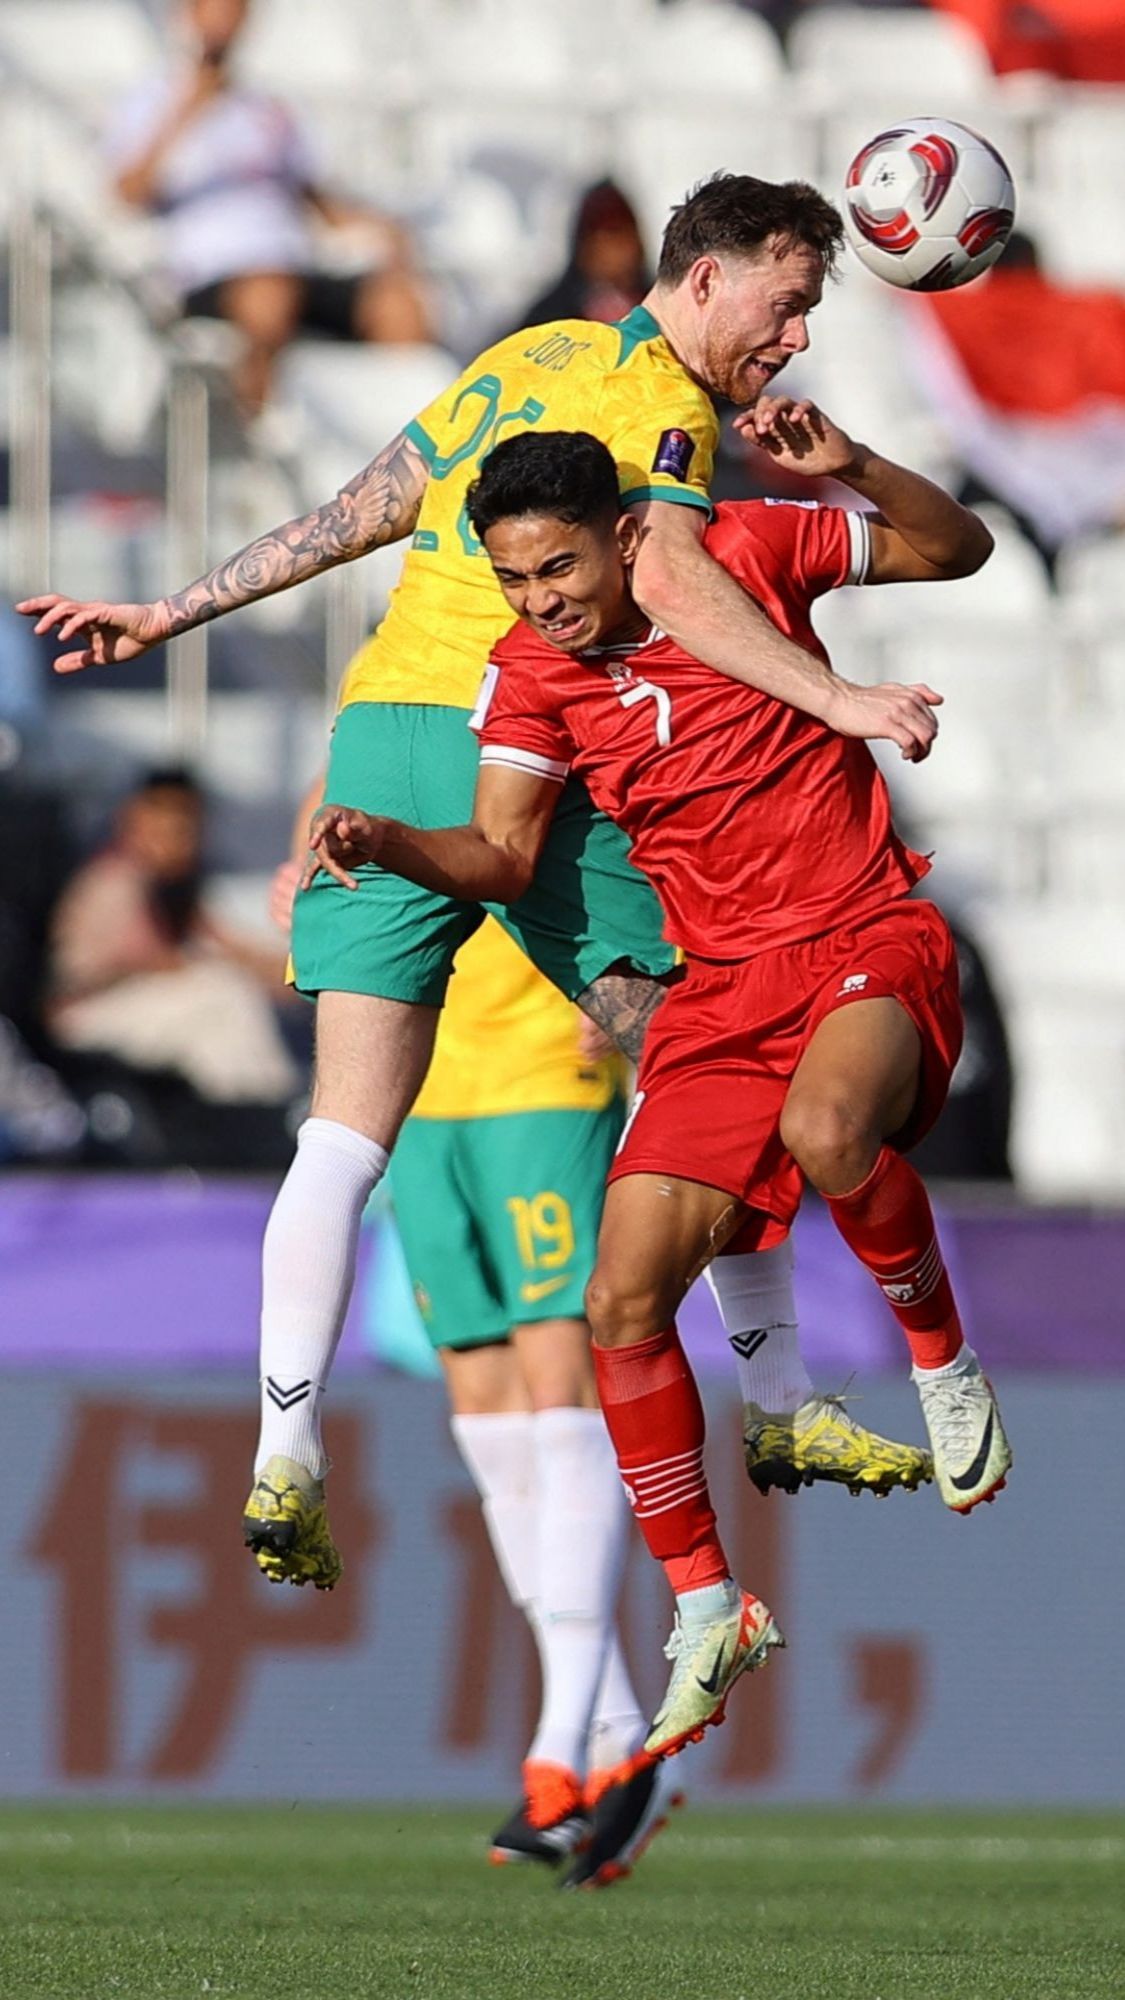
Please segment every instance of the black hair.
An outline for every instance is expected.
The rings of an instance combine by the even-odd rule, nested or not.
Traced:
[[[466,496],[471,525],[482,541],[490,528],[502,519],[531,515],[549,515],[573,526],[615,520],[621,511],[616,463],[605,445],[586,432],[543,432],[528,430],[502,441],[484,458],[479,475]]]
[[[784,250],[803,244],[822,257],[826,273],[832,273],[843,241],[843,224],[838,210],[813,185],[799,180],[777,183],[731,173],[717,173],[697,186],[673,211],[664,233],[657,272],[657,281],[670,286],[679,285],[698,258],[708,254],[754,254],[774,237]]]
[[[170,763],[150,767],[142,772],[133,789],[132,796],[143,796],[156,791],[175,790],[182,792],[198,802],[202,801],[203,794],[201,785],[189,767],[184,764]]]

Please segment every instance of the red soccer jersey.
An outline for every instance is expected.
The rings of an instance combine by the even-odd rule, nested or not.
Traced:
[[[520,624],[496,646],[476,716],[483,764],[510,765],[563,782],[570,771],[583,780],[597,805],[632,837],[634,863],[648,875],[663,902],[669,938],[697,958],[731,961],[856,924],[911,888],[928,870],[929,862],[904,846],[893,829],[887,788],[865,742],[843,738],[819,721],[706,667],[657,630],[625,647],[569,657]],[[834,586],[863,580],[870,553],[864,516],[810,503],[764,501],[720,506],[704,541],[708,550],[759,603],[782,632],[826,660],[809,618],[813,600]]]

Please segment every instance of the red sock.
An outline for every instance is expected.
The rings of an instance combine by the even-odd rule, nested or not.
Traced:
[[[649,1552],[662,1564],[675,1594],[725,1580],[731,1574],[719,1538],[702,1463],[705,1423],[699,1392],[674,1326],[641,1342],[616,1348],[592,1347],[599,1397],[628,1497]]]
[[[874,1276],[905,1333],[916,1367],[935,1369],[953,1360],[963,1344],[963,1333],[938,1240],[931,1206],[922,1179],[903,1157],[884,1146],[869,1176],[855,1189],[843,1195],[824,1197],[833,1220],[850,1249]]]

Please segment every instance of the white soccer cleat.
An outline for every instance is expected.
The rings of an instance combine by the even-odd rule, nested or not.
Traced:
[[[689,1742],[701,1740],[705,1728],[722,1723],[729,1691],[740,1675],[765,1665],[770,1651],[786,1643],[768,1607],[749,1592],[741,1592],[730,1610],[689,1636],[678,1616],[664,1652],[674,1662],[670,1681],[643,1748],[650,1759],[674,1756]]]
[[[982,1502],[991,1501],[1006,1482],[1006,1475],[1012,1463],[1012,1453],[1002,1425],[996,1397],[975,1356],[967,1352],[963,1368],[951,1373],[912,1369],[932,1447],[936,1483],[945,1505],[963,1515]]]

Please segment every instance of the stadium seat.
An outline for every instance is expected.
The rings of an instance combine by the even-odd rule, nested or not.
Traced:
[[[1125,529],[1070,544],[1061,551],[1056,570],[1056,582],[1064,607],[1089,631],[1096,632],[1113,627],[1120,628],[1125,619]],[[1123,467],[1122,477],[1125,488],[1125,471]]]
[[[239,75],[259,88],[283,97],[320,93],[378,91],[379,77],[374,63],[368,64],[366,47],[354,8],[345,0],[315,0],[315,9],[304,0],[256,0],[237,53]]]
[[[710,109],[693,102],[677,106],[674,117],[666,105],[640,100],[624,110],[616,122],[613,164],[617,175],[636,204],[650,253],[654,255],[672,208],[699,182],[719,169],[779,179],[810,176],[814,170],[813,132],[810,122],[792,114],[781,93],[769,103],[754,103],[752,113],[718,99]]]
[[[1035,211],[1036,233],[1053,278],[1083,284],[1125,285],[1125,230],[1121,228],[1120,189],[1125,178],[1125,91],[1107,88],[1091,89],[1072,88],[1058,93],[1041,135],[1041,159]]]
[[[946,116],[950,105],[988,95],[993,79],[982,45],[968,27],[945,13],[908,9],[825,6],[799,12],[788,39],[788,54],[799,84],[816,92],[826,104],[836,105],[844,94],[898,102],[898,117],[920,115],[941,106]]]
[[[989,906],[986,911],[988,942],[1005,990],[1014,1001],[1022,994],[1085,995],[1095,1002],[1125,1002],[1125,887],[1123,883],[1114,921],[1107,921],[1104,912],[1090,913],[1070,897]],[[1120,1018],[1125,1029],[1125,1004]]]
[[[302,428],[302,443],[294,456],[303,506],[320,504],[351,477],[455,377],[458,364],[439,348],[380,349],[302,342],[289,349],[282,363],[279,381],[280,396],[297,412]],[[361,620],[367,628],[381,616],[402,564],[406,543],[395,543],[368,556],[356,571]]]
[[[153,23],[132,0],[4,0],[0,8],[0,58],[8,62],[17,77],[25,77],[51,97],[68,101],[85,126],[103,129],[120,97],[162,65],[162,49]]]
[[[1107,807],[1055,815],[1049,830],[1049,888],[1054,897],[1079,899],[1093,912],[1094,906],[1113,909],[1113,921],[1122,922],[1121,902],[1125,899],[1125,803],[1115,813]]]
[[[1120,998],[1111,1005],[1097,1005],[1072,995],[1063,1001],[1025,1000],[1011,1010],[1008,1023],[1016,1078],[1010,1151],[1017,1182],[1031,1196],[1054,1200],[1119,1200],[1125,1193],[1125,1151],[1120,1142],[1125,1123],[1125,1009]]]
[[[291,690],[214,692],[209,696],[207,736],[202,752],[191,761],[204,783],[216,796],[236,800],[242,805],[276,805],[279,799],[297,797],[324,753],[324,704],[313,694],[295,698]],[[178,753],[170,735],[170,710],[164,691],[111,691],[83,686],[68,691],[66,717],[69,730],[82,732],[92,743],[111,746],[117,758],[139,764],[159,763]]]
[[[1120,1142],[1125,1123],[1125,895],[1113,905],[1091,911],[1068,895],[1064,900],[983,904],[974,910],[974,926],[986,951],[1006,1013],[1016,1072],[1012,1149],[1017,1178],[1028,1193],[1048,1198],[1118,1197],[1125,1189],[1125,1151]]]
[[[579,80],[572,70],[571,48],[560,10],[545,10],[505,0],[476,0],[473,8],[451,7],[436,19],[425,50],[428,97],[439,102],[447,96],[471,110],[478,101],[533,101],[548,105],[565,103]]]
[[[52,512],[51,541],[51,570],[60,588],[78,599],[105,599],[123,602],[147,602],[168,585],[163,508],[154,500],[120,501],[107,497],[83,496],[57,502]]]
[[[681,0],[679,5],[661,8],[636,36],[622,80],[630,102],[646,103],[657,96],[678,114],[693,96],[706,106],[732,100],[743,107],[784,89],[785,69],[780,46],[771,29],[756,15],[729,4],[715,4],[715,0]]]
[[[602,175],[609,163],[608,141],[588,107],[483,96],[470,103],[459,100],[432,106],[411,120],[411,155],[424,255],[429,267],[462,288],[469,298],[469,326],[456,329],[460,346],[484,345],[520,317],[524,305],[550,282],[565,261],[576,194],[581,187]]]
[[[294,408],[304,423],[305,443],[316,444],[324,455],[334,447],[339,468],[338,484],[344,483],[457,375],[457,363],[440,348],[426,346],[391,348],[304,341],[294,343],[281,358],[278,380],[278,399]]]
[[[963,716],[1022,744],[1027,735],[1037,742],[1053,735],[1067,707],[1066,650],[1048,622],[1020,624],[1014,617],[992,628],[961,610],[949,616],[944,606],[929,617],[916,608],[912,624],[889,636],[885,664],[896,680],[928,683],[945,696],[942,726]],[[916,599],[926,590],[955,589],[955,585],[914,586]]]

